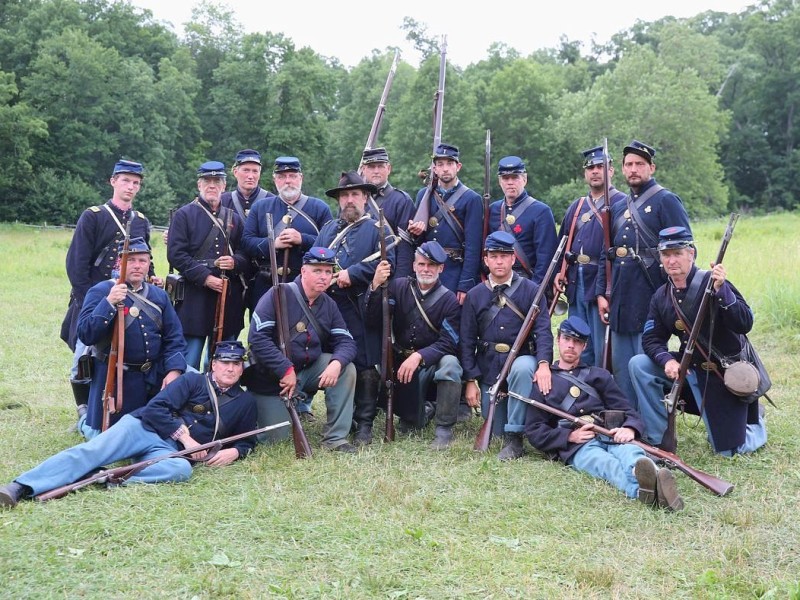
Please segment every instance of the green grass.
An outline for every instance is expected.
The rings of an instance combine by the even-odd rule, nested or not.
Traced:
[[[471,450],[479,422],[459,424],[456,447],[446,453],[428,451],[432,430],[388,444],[377,443],[355,457],[319,451],[320,426],[308,430],[315,452],[312,460],[296,461],[291,443],[260,449],[248,459],[221,470],[198,468],[188,484],[85,490],[46,504],[26,502],[13,511],[0,511],[0,588],[8,598],[410,598],[800,598],[800,522],[796,517],[800,488],[797,414],[800,384],[797,263],[800,214],[740,218],[725,262],[731,278],[752,304],[757,322],[753,338],[773,377],[776,408],[768,407],[769,444],[755,455],[727,460],[712,454],[695,419],[679,419],[679,453],[687,463],[736,484],[730,496],[718,499],[683,475],[676,474],[687,507],[677,515],[647,509],[605,485],[532,453],[510,465],[497,462],[495,445],[484,456]],[[71,353],[57,337],[69,293],[63,263],[71,232],[0,225],[0,317],[4,335],[0,350],[0,435],[3,443],[0,482],[6,482],[55,452],[80,441],[69,429],[74,420],[74,404],[67,384]],[[694,225],[703,263],[716,254],[726,219]],[[160,238],[155,247],[158,272],[167,272]],[[318,398],[314,410],[325,413]]]

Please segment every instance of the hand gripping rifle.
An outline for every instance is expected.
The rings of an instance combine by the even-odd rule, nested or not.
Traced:
[[[123,404],[123,386],[125,342],[125,308],[124,300],[116,306],[116,313],[108,359],[106,378],[102,402],[102,421],[101,430],[105,431],[110,425],[110,416],[121,411]],[[126,227],[122,251],[119,256],[119,277],[115,285],[125,284],[127,280],[127,269],[130,235],[131,221],[129,220]]]
[[[478,433],[474,445],[474,450],[481,451],[486,451],[489,446],[495,410],[500,397],[500,388],[505,382],[513,363],[517,356],[521,347],[526,343],[535,321],[540,312],[540,303],[546,291],[547,286],[546,282],[550,281],[565,249],[566,243],[566,238],[562,237],[548,268],[547,272],[539,287],[531,305],[500,372],[495,382],[489,390],[489,405],[486,418]]]
[[[700,471],[689,466],[673,453],[650,445],[638,440],[626,442],[642,448],[647,454],[664,461],[669,466],[676,468],[713,493],[718,496],[724,496],[733,490],[734,485],[717,477]],[[563,411],[557,408],[530,398],[525,397],[510,391],[508,395],[560,418],[569,420],[578,425],[590,424],[595,433],[614,438],[610,430]]]
[[[667,426],[662,439],[661,447],[672,452],[677,448],[677,438],[675,426],[676,408],[679,402],[680,397],[691,362],[698,337],[706,316],[709,311],[709,303],[714,292],[713,287],[713,280],[710,276],[699,305],[698,310],[681,358],[678,377],[674,380],[670,391],[663,400],[667,411]],[[714,264],[719,264],[723,261],[726,250],[732,236],[734,228],[739,216],[737,213],[731,213],[727,227],[722,239],[720,248]]]
[[[446,70],[446,36],[443,36],[440,57],[439,77],[437,91],[434,97],[433,112],[433,136],[432,155],[435,154],[437,147],[441,144],[443,112]],[[438,186],[438,179],[434,172],[433,158],[432,157],[429,174],[429,182],[426,190],[418,205],[413,221],[422,221],[427,230],[430,217],[430,200],[435,190]]]
[[[372,125],[365,146],[365,151],[372,149],[375,145],[381,128],[389,93],[392,86],[397,67],[399,53],[396,49],[394,56],[384,87]]]
[[[604,137],[603,154],[604,202],[601,214],[604,237],[605,261],[605,297],[610,303],[612,290],[612,259],[609,253],[611,246],[611,223],[610,184],[608,142]],[[605,325],[604,344],[602,354],[602,362],[601,367],[609,372],[613,372],[611,349],[610,322]]]
[[[278,346],[285,357],[291,361],[287,305],[284,286],[280,281],[278,273],[273,224],[271,214],[267,214],[267,223],[271,273],[272,277],[273,299],[276,318],[276,327],[278,334]],[[286,396],[281,397],[289,413],[296,458],[306,458],[312,456],[312,451],[298,415],[293,398]]]
[[[288,420],[280,423],[225,438],[174,452],[160,455],[150,459],[132,464],[109,469],[104,469],[76,482],[62,486],[35,496],[34,500],[42,502],[63,497],[69,493],[96,483],[103,484],[120,485],[137,473],[160,461],[178,457],[197,462],[206,462],[216,455],[222,447],[235,441],[289,425]],[[207,455],[201,459],[190,459],[191,455],[208,449]]]
[[[381,285],[382,303],[382,323],[383,327],[382,335],[381,377],[383,382],[386,402],[386,421],[384,442],[393,442],[395,437],[394,418],[393,351],[392,342],[392,325],[389,302],[388,280]],[[387,261],[387,250],[386,237],[384,233],[386,224],[383,209],[379,209],[379,220],[381,233],[379,237],[380,251],[380,262]]]

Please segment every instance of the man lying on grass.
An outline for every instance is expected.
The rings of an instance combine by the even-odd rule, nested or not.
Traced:
[[[209,373],[190,372],[181,376],[156,395],[148,404],[121,418],[119,422],[89,441],[65,450],[51,457],[0,489],[0,506],[12,508],[20,501],[77,481],[101,467],[125,459],[145,461],[183,449],[189,449],[215,440],[248,432],[256,428],[257,409],[252,396],[240,387],[239,380],[242,374],[245,349],[240,341],[217,343]],[[126,482],[154,483],[167,481],[180,482],[188,480],[192,471],[191,463],[185,457],[171,457],[149,465],[128,478]],[[256,445],[255,435],[236,440],[230,447],[224,447],[204,463],[212,466],[225,466],[247,455]],[[202,450],[190,455],[196,460],[205,458],[207,451]]]

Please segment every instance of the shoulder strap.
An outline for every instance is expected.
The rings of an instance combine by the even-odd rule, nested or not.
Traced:
[[[418,295],[418,291],[416,287],[416,282],[412,280],[409,283],[409,287],[416,306],[416,309],[431,330],[437,334],[440,334],[440,329],[434,326],[423,307],[423,301],[432,306],[447,293],[448,289],[444,286],[440,284],[437,288],[422,299]],[[413,314],[413,310],[409,315]]]
[[[327,338],[328,331],[322,328],[315,316],[308,306],[306,301],[302,296],[296,282],[289,282],[291,283],[285,284],[293,293],[304,314],[308,320],[309,324],[313,327],[323,345]]]

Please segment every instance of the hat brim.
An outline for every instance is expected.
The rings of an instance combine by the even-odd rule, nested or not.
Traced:
[[[376,186],[372,184],[365,183],[363,184],[358,184],[334,188],[330,189],[325,192],[327,196],[328,196],[337,200],[339,195],[342,191],[360,189],[366,191],[371,194],[377,194],[378,190]]]
[[[694,247],[694,241],[671,241],[667,242],[659,243],[657,247],[658,251],[668,250],[679,249]]]

